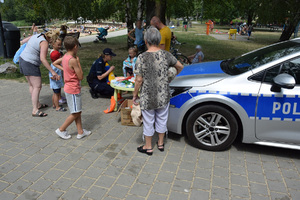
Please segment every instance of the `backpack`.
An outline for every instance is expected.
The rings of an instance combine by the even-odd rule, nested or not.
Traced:
[[[19,64],[19,58],[21,54],[25,48],[27,44],[28,43],[25,43],[22,45],[21,46],[17,51],[14,56],[13,61],[15,64]]]

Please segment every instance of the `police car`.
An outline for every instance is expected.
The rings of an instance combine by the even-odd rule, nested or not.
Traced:
[[[190,142],[195,146],[202,149],[214,151],[224,150],[230,147],[236,138],[241,138],[242,142],[296,149],[300,149],[300,38],[288,41],[279,43],[262,48],[248,53],[233,59],[211,62],[202,63],[186,66],[180,74],[170,83],[171,91],[170,107],[168,125],[168,130],[178,134],[186,134]]]

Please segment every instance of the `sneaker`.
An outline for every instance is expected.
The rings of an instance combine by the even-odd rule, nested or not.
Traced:
[[[65,104],[66,102],[66,100],[64,99],[60,99],[59,102],[59,104]]]
[[[77,139],[80,139],[86,136],[88,136],[93,132],[83,129],[83,134],[77,134]]]
[[[70,139],[71,138],[71,134],[70,136],[67,131],[60,131],[59,128],[54,132],[57,132],[55,133],[63,139]]]

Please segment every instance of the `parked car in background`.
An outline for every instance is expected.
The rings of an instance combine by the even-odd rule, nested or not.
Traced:
[[[221,61],[209,62],[186,66],[180,74],[170,83],[171,91],[170,109],[169,114],[168,127],[169,131],[179,134],[186,134],[190,142],[195,146],[202,149],[214,151],[224,150],[230,147],[233,142],[239,137],[243,143],[250,143],[297,149],[300,149],[300,38],[288,41],[279,43],[262,48],[248,53],[235,58]]]

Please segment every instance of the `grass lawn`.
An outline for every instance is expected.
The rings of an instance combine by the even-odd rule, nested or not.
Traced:
[[[181,27],[177,29],[172,30],[179,41],[186,44],[180,46],[180,52],[187,56],[191,55],[195,53],[195,47],[197,44],[201,45],[205,56],[205,61],[212,61],[225,59],[235,57],[250,51],[273,43],[279,40],[281,32],[271,32],[253,31],[253,37],[250,41],[218,40],[210,36],[205,35],[205,26],[201,25],[195,26],[194,24],[193,28],[189,28],[188,32],[182,32]],[[109,64],[116,66],[115,74],[119,76],[123,76],[122,69],[122,62],[128,57],[127,44],[127,36],[119,36],[121,37],[108,38],[108,44],[96,43],[83,43],[78,53],[85,76],[87,75],[92,64],[104,49],[108,47],[112,49],[117,55]],[[18,72],[13,74],[0,75],[0,78],[5,79],[14,79],[20,81],[26,81],[24,76]],[[48,72],[44,66],[41,66],[42,76],[42,81],[47,84],[49,83]],[[224,32],[228,31],[228,27],[215,27],[215,29]],[[2,60],[1,58],[0,63],[1,64],[7,61],[11,61],[12,59]],[[82,82],[83,86],[87,85],[85,78]]]

